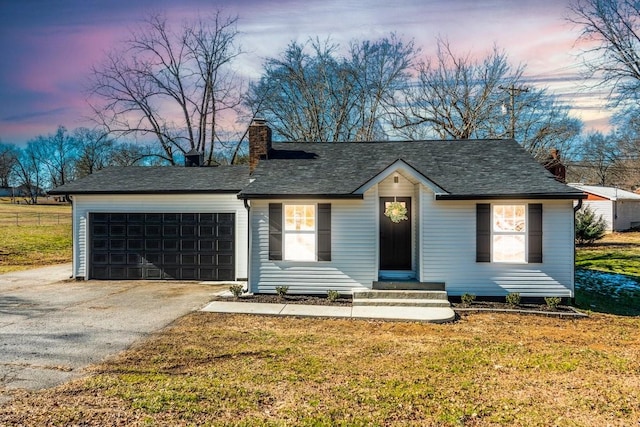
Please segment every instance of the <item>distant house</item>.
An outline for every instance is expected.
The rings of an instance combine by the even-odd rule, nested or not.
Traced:
[[[559,182],[514,140],[464,140],[349,143],[276,143],[271,141],[271,131],[264,121],[256,120],[249,129],[250,166],[143,168],[110,168],[54,190],[50,194],[69,194],[73,203],[74,263],[74,277],[109,279],[172,279],[214,280],[247,279],[251,293],[274,293],[277,286],[289,285],[289,292],[325,294],[330,289],[345,293],[373,288],[378,282],[443,284],[448,294],[504,295],[514,291],[526,296],[574,296],[574,202],[585,197],[581,191]]]
[[[607,223],[607,231],[624,231],[640,227],[640,195],[624,190],[613,187],[595,186],[572,183],[569,185],[585,193],[587,197],[583,202],[583,206],[588,206],[597,214],[603,216]]]
[[[15,189],[12,187],[0,187],[0,197],[13,197],[15,192]]]

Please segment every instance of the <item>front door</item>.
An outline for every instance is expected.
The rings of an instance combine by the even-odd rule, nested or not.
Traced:
[[[380,197],[380,204],[380,270],[412,270],[411,223],[411,197]],[[390,203],[395,201],[400,203],[407,209],[406,218],[396,223],[386,216],[385,212]]]

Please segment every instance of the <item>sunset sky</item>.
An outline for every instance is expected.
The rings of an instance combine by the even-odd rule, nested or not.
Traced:
[[[506,51],[512,64],[526,64],[527,84],[548,89],[574,108],[573,114],[585,120],[587,129],[604,129],[609,113],[603,107],[605,93],[581,90],[579,51],[574,45],[579,31],[566,22],[568,0],[360,0],[356,1],[340,0],[180,0],[0,0],[0,142],[21,144],[37,136],[54,132],[59,124],[71,129],[92,124],[86,118],[89,114],[83,89],[87,83],[90,68],[152,12],[162,11],[176,24],[198,14],[204,16],[219,8],[227,15],[239,15],[240,42],[246,53],[236,64],[237,70],[251,79],[259,76],[264,58],[278,55],[291,40],[305,41],[310,36],[330,37],[345,46],[350,39],[375,39],[394,32],[406,39],[414,39],[426,55],[433,55],[436,36],[446,37],[456,52],[486,55],[494,44]]]

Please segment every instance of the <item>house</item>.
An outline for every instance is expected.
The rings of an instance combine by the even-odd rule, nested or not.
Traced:
[[[523,296],[574,296],[574,201],[585,197],[582,192],[559,182],[513,140],[468,140],[350,143],[272,143],[270,130],[264,121],[257,120],[249,127],[250,165],[207,168],[130,168],[108,169],[53,191],[73,198],[74,222],[74,277],[113,278],[247,279],[250,293],[273,293],[278,286],[288,285],[291,293],[325,293],[329,289],[349,294],[388,280],[401,285],[416,282],[443,283],[450,296],[466,293],[490,296],[518,292]]]
[[[585,193],[587,197],[583,202],[583,207],[589,207],[598,215],[602,215],[607,224],[607,231],[624,231],[632,229],[640,228],[640,195],[614,187],[584,185],[582,184],[571,183],[569,185]]]

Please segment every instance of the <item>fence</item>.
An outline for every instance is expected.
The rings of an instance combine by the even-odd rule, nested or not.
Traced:
[[[53,213],[31,212],[4,212],[0,211],[0,227],[5,226],[36,225],[52,225],[71,224],[72,218],[71,213]]]

